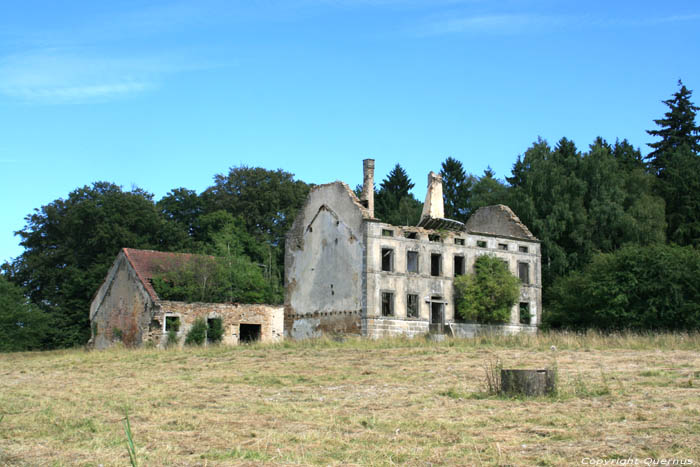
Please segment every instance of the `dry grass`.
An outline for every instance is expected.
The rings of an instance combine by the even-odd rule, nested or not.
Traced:
[[[700,460],[700,335],[600,335],[550,334],[541,336],[429,342],[423,339],[362,340],[289,342],[272,346],[261,345],[160,351],[152,349],[3,354],[0,359],[0,421],[0,465],[129,465],[123,421],[127,409],[140,465],[321,464],[580,465],[583,457],[671,458]],[[504,399],[484,393],[485,365],[499,358],[506,367],[545,367],[557,361],[560,391],[556,397],[529,399]]]

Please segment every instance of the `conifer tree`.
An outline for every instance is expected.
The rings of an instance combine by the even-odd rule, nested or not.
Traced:
[[[647,144],[654,150],[646,156],[652,170],[658,175],[662,177],[666,168],[671,163],[670,159],[676,151],[685,146],[696,155],[700,152],[700,129],[695,122],[696,113],[700,108],[694,105],[690,100],[692,93],[679,79],[678,84],[680,88],[671,98],[662,102],[670,108],[661,119],[653,120],[661,128],[657,130],[647,130],[649,135],[661,137],[660,141]]]
[[[663,197],[666,204],[667,237],[669,241],[682,245],[700,245],[700,129],[695,121],[696,113],[700,109],[689,100],[692,94],[679,79],[680,90],[674,94],[672,99],[663,101],[669,108],[662,119],[654,120],[660,129],[646,131],[651,135],[661,137],[660,141],[648,144],[653,150],[647,157],[651,171],[657,175],[657,193]]]

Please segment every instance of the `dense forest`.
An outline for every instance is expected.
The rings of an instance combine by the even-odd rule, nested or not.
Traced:
[[[583,151],[565,137],[553,146],[539,138],[514,161],[511,176],[499,181],[489,168],[481,176],[468,173],[461,162],[449,156],[442,164],[446,217],[464,221],[480,206],[502,203],[509,205],[541,241],[545,327],[577,329],[700,330],[700,134],[691,92],[679,81],[679,90],[664,102],[669,109],[648,133],[656,138],[647,157],[625,139],[610,143],[598,137]],[[77,189],[27,215],[25,227],[17,233],[24,253],[2,266],[0,277],[0,351],[59,348],[84,344],[90,336],[88,317],[89,304],[121,247],[200,253],[227,259],[238,286],[226,288],[225,300],[279,303],[283,297],[284,237],[311,186],[285,171],[243,166],[215,176],[213,184],[201,193],[180,187],[155,202],[153,195],[137,187],[127,191],[111,182],[97,182]],[[423,204],[412,195],[413,182],[398,163],[376,189],[375,216],[398,226],[417,224]]]

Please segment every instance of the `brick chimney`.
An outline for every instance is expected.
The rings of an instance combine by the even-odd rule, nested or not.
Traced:
[[[363,159],[363,186],[361,198],[362,204],[368,209],[370,217],[374,219],[374,169],[375,163],[374,159]]]

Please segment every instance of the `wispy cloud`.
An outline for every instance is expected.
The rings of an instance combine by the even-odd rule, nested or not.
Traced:
[[[518,33],[530,30],[535,30],[567,23],[569,18],[557,16],[547,16],[523,14],[504,14],[502,15],[460,16],[454,16],[431,20],[427,22],[417,29],[417,34],[426,36],[465,33],[489,33],[506,34]]]
[[[611,19],[605,22],[612,25],[635,26],[647,26],[685,22],[696,21],[700,20],[700,14],[686,14],[684,15],[676,15],[641,18],[627,18]]]
[[[5,95],[27,101],[39,103],[78,103],[112,99],[139,93],[155,88],[165,74],[181,70],[176,61],[146,57],[138,58],[105,57],[80,49],[44,49],[10,56],[0,60],[0,92]]]

